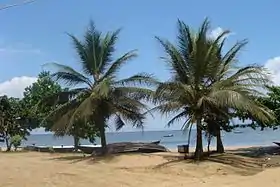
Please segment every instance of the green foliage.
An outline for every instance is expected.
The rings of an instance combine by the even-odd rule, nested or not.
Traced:
[[[192,32],[190,28],[183,21],[178,21],[178,30],[177,43],[173,44],[167,40],[156,38],[164,49],[166,56],[162,58],[170,69],[172,80],[161,83],[157,89],[155,97],[155,103],[160,105],[154,109],[159,111],[164,114],[178,114],[168,122],[168,126],[176,121],[183,119],[187,125],[189,122],[197,124],[197,142],[195,155],[198,160],[203,153],[202,138],[203,120],[211,114],[221,114],[225,115],[224,109],[229,110],[229,109],[250,112],[255,118],[267,123],[273,116],[271,112],[251,99],[252,96],[261,95],[258,90],[266,84],[270,82],[268,76],[262,67],[253,65],[244,67],[237,67],[237,57],[241,49],[246,45],[246,41],[238,42],[222,55],[224,48],[224,44],[226,40],[225,35],[229,33],[228,31],[223,32],[215,39],[209,39],[210,22],[206,19],[197,32]]]
[[[55,151],[53,147],[49,147],[48,150],[49,148],[49,153],[55,153]]]
[[[28,125],[29,121],[29,118],[25,116],[26,107],[25,109],[23,106],[21,100],[20,100],[16,98],[9,98],[6,96],[1,96],[0,99],[0,138],[4,140],[6,143],[8,151],[11,149],[11,137],[18,135],[25,139],[31,129],[32,128]]]
[[[67,103],[69,99],[69,94],[60,94],[59,97],[53,97],[55,94],[65,92],[63,93],[67,93],[67,89],[62,89],[60,85],[53,80],[50,75],[50,72],[46,71],[42,71],[38,76],[38,80],[30,86],[26,88],[24,93],[24,97],[22,101],[27,110],[25,110],[27,116],[31,119],[30,122],[32,129],[41,126],[45,128],[48,131],[52,130],[53,122],[51,118],[44,120],[49,113],[59,107],[63,104]],[[89,139],[96,135],[96,132],[93,131],[92,128],[87,127],[86,124],[82,125],[80,123],[79,131],[71,129],[68,133],[67,131],[67,135],[75,135],[80,138]],[[61,136],[66,135],[60,131],[56,131],[54,135]]]
[[[40,127],[40,125],[42,125],[42,121],[45,117],[47,115],[53,110],[55,106],[54,103],[58,101],[54,100],[53,101],[43,105],[42,106],[41,102],[43,99],[61,91],[62,89],[59,84],[55,83],[51,78],[50,76],[50,72],[44,71],[38,75],[38,80],[30,86],[26,87],[24,93],[24,97],[22,101],[23,104],[28,110],[25,111],[27,116],[31,119],[30,124],[32,125],[32,129]],[[51,123],[46,123],[42,126],[45,127],[47,131],[48,130],[50,129]]]
[[[17,149],[21,144],[23,139],[22,136],[18,135],[15,135],[11,137],[11,145],[14,146],[15,150],[17,150]]]
[[[95,138],[100,136],[100,135],[97,128],[94,124],[81,119],[78,119],[71,127],[69,130],[61,129],[62,128],[55,129],[53,128],[56,137],[57,136],[62,136],[69,135],[78,137],[80,139],[86,139],[93,143],[95,142]]]
[[[264,106],[268,108],[269,110],[274,112],[275,117],[276,118],[266,122],[263,122],[254,117],[250,112],[246,112],[238,111],[235,112],[235,116],[244,122],[246,120],[251,120],[251,124],[250,122],[247,124],[243,125],[239,125],[239,126],[244,127],[250,127],[254,129],[258,127],[259,127],[263,130],[265,128],[270,128],[277,129],[280,123],[280,87],[278,86],[267,86],[267,91],[266,95],[252,98],[252,100],[254,100]]]

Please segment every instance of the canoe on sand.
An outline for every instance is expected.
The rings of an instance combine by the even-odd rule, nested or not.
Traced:
[[[107,146],[108,152],[109,154],[128,153],[136,152],[140,153],[144,153],[163,152],[168,152],[168,150],[163,146],[159,145],[159,144],[158,140],[157,142],[146,143],[138,142],[125,142],[108,144]],[[86,154],[96,154],[100,153],[101,149],[101,147],[85,146],[78,146],[79,149]]]

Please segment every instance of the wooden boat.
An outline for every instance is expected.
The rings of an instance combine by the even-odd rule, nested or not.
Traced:
[[[133,152],[144,153],[163,152],[167,152],[168,150],[163,146],[151,143],[140,143],[126,142],[122,142],[120,143],[116,143],[110,144],[106,147],[108,147],[108,152],[111,153],[129,153]]]
[[[101,151],[101,145],[79,145],[78,148],[79,150],[86,154],[92,154],[93,152],[97,152]]]
[[[156,145],[160,144],[161,140],[156,141],[150,142],[153,144],[158,144]]]
[[[232,133],[236,134],[240,134],[244,132],[240,131],[235,131]]]
[[[280,142],[272,142],[278,146],[280,146]]]
[[[175,135],[171,134],[167,134],[169,135],[165,135],[162,137],[173,137]]]
[[[156,141],[147,143],[139,142],[130,142],[112,143],[107,145],[108,153],[112,154],[123,153],[130,153],[135,152],[144,153],[163,152],[168,152],[168,150],[163,146],[159,145],[160,141]],[[97,154],[101,153],[101,149],[102,150],[100,145],[93,146],[89,145],[81,145],[77,147],[84,153],[87,154]]]
[[[33,151],[44,152],[51,152],[52,148],[51,147],[43,146],[34,146],[34,147]]]
[[[45,152],[49,152],[64,153],[69,153],[74,151],[74,146],[66,146],[63,145],[59,146],[27,146],[23,149],[29,151]]]
[[[53,151],[57,153],[67,153],[74,152],[75,149],[74,146],[66,146],[60,145],[62,146],[52,146]]]

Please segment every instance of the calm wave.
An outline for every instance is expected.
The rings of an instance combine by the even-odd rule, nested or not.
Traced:
[[[125,132],[107,133],[107,142],[110,143],[128,141],[139,141],[148,142],[152,141],[161,140],[161,144],[169,148],[175,148],[181,144],[186,144],[188,139],[187,134],[177,130],[178,131],[155,131],[133,132]],[[268,145],[272,145],[272,141],[280,141],[280,130],[265,129],[264,131],[248,129],[239,129],[234,131],[237,133],[223,133],[223,140],[225,146],[245,146]],[[58,145],[73,145],[73,137],[67,136],[60,138],[55,137],[51,134],[36,134],[28,136],[28,140],[23,142],[23,145],[32,145],[32,144],[49,146]],[[195,130],[193,130],[191,137],[191,146],[195,146]],[[82,140],[80,144],[91,144],[86,140]],[[174,135],[171,137],[163,137],[170,134]],[[211,144],[211,145],[215,145],[215,138]],[[99,139],[96,139],[96,143],[99,144]],[[1,143],[0,146],[5,146],[5,144]],[[206,138],[204,142],[206,145]]]

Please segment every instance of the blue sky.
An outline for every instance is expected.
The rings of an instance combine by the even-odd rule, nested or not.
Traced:
[[[36,80],[36,76],[42,69],[42,64],[54,61],[77,67],[76,63],[77,59],[69,38],[65,33],[68,32],[80,38],[91,18],[95,23],[98,29],[105,32],[122,28],[117,48],[116,56],[133,49],[138,49],[139,57],[133,61],[121,71],[122,76],[128,76],[141,71],[152,73],[163,81],[169,77],[165,65],[158,59],[163,53],[154,36],[164,37],[173,41],[176,35],[176,22],[178,18],[195,28],[199,26],[205,17],[209,17],[212,24],[213,34],[225,29],[229,29],[234,33],[228,37],[228,45],[232,44],[237,40],[248,38],[249,43],[240,56],[240,60],[242,64],[254,63],[263,64],[273,72],[275,84],[280,83],[280,34],[280,27],[277,21],[280,17],[280,1],[273,0],[261,1],[243,1],[239,0],[226,2],[221,0],[210,1],[206,0],[180,0],[172,1],[168,0],[162,1],[157,0],[149,1],[145,0],[140,1],[90,0],[38,0],[31,4],[0,11],[0,21],[2,26],[0,32],[0,56],[1,60],[0,79],[0,94],[7,94],[13,96],[20,96],[24,87]],[[164,129],[167,120],[157,115],[155,119],[149,118],[146,124],[146,129],[151,130]],[[180,128],[180,124],[176,124],[171,128],[176,129]],[[12,1],[5,0],[0,2],[4,4]]]

